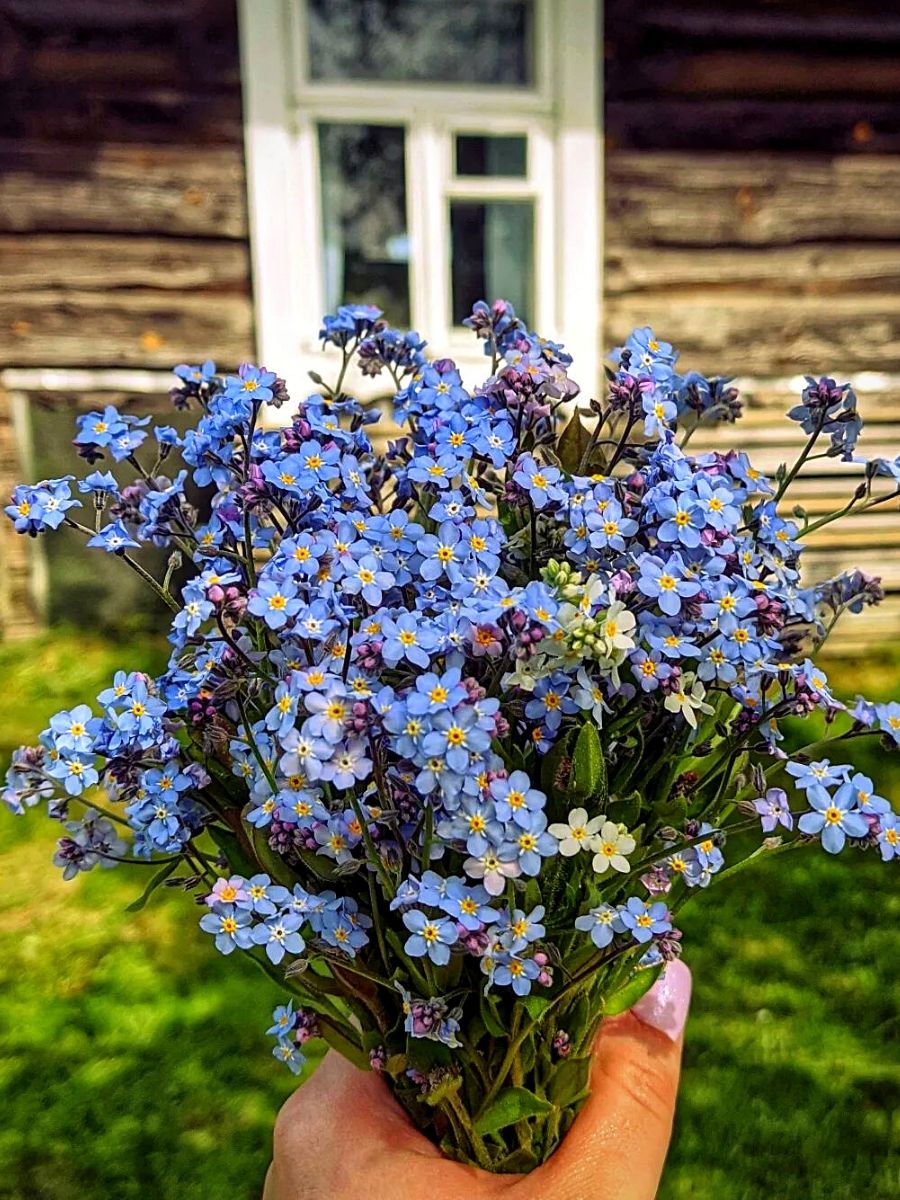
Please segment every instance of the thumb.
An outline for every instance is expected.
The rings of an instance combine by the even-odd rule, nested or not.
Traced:
[[[542,1194],[553,1195],[556,1200],[652,1200],[656,1195],[671,1135],[680,1071],[683,1032],[690,1000],[691,976],[687,966],[678,959],[668,964],[664,974],[630,1012],[603,1022],[595,1043],[590,1096],[560,1148],[537,1174],[541,1175]]]

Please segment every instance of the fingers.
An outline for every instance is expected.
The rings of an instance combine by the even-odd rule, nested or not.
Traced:
[[[328,1053],[313,1075],[284,1105],[275,1124],[274,1159],[263,1200],[386,1200],[459,1200],[460,1195],[487,1197],[494,1194],[496,1180],[486,1175],[484,1184],[476,1181],[481,1171],[446,1160],[437,1147],[417,1130],[378,1075],[359,1071],[334,1051]]]
[[[551,1195],[557,1200],[652,1200],[656,1195],[671,1135],[680,1071],[682,1038],[690,997],[690,972],[682,962],[669,963],[664,978],[628,1013],[603,1023],[595,1045],[590,1097],[557,1153],[527,1181],[535,1186],[533,1193],[522,1186],[521,1197]]]
[[[595,1045],[590,1097],[554,1157],[527,1177],[497,1177],[446,1159],[414,1126],[378,1075],[359,1071],[331,1051],[313,1075],[284,1106],[275,1125],[275,1159],[266,1182],[265,1200],[439,1200],[497,1197],[509,1193],[521,1200],[650,1200],[656,1195],[671,1134],[680,1069],[682,1038],[690,997],[690,971],[678,960],[668,965],[665,975],[631,1012],[603,1023]]]

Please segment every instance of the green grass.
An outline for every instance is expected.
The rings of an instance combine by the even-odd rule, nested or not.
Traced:
[[[223,960],[197,930],[188,899],[164,890],[140,915],[123,912],[145,878],[136,867],[94,873],[65,885],[49,865],[54,830],[34,812],[27,820],[0,815],[0,1037],[0,1200],[258,1200],[266,1164],[272,1120],[294,1082],[271,1058],[263,1032],[278,989],[238,955]],[[660,1200],[885,1200],[900,1194],[897,937],[900,902],[893,873],[869,856],[834,861],[815,850],[777,860],[710,891],[684,912],[685,945],[696,985],[677,1128]],[[118,666],[158,667],[166,647],[147,638],[110,650],[102,641],[62,634],[0,649],[0,749],[28,739],[54,709],[94,695]],[[896,675],[855,663],[844,690],[888,694]],[[878,751],[868,754],[866,767],[886,779]],[[886,787],[895,798],[900,792],[896,767]]]

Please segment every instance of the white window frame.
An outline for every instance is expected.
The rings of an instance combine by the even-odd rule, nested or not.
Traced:
[[[600,0],[535,0],[535,86],[521,89],[378,82],[312,82],[307,74],[306,0],[239,0],[246,158],[257,339],[259,360],[286,377],[296,390],[309,370],[321,371],[326,360],[316,339],[324,304],[317,123],[333,121],[403,125],[406,130],[406,175],[412,325],[428,340],[430,352],[453,356],[470,382],[485,375],[485,361],[474,339],[450,320],[449,201],[454,198],[532,199],[535,205],[533,328],[564,343],[576,357],[575,376],[587,391],[599,385],[601,311],[602,149],[600,130]],[[452,158],[456,133],[522,133],[529,139],[526,178],[455,177]],[[384,389],[381,382],[352,380],[370,394]]]

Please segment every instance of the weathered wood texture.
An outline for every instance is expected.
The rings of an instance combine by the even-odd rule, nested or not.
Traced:
[[[210,354],[228,368],[253,354],[252,310],[242,143],[239,63],[234,0],[97,0],[73,5],[66,0],[0,0],[0,363],[4,366],[160,367]]]
[[[0,359],[9,365],[128,366],[169,367],[176,361],[212,356],[231,368],[252,346],[247,250],[244,243],[195,239],[65,235],[17,237],[0,236],[0,259],[8,276],[0,298]]]
[[[7,232],[93,232],[246,239],[247,229],[243,159],[240,143],[233,146],[171,145],[162,146],[100,141],[81,144],[8,138],[0,140],[0,230]]]
[[[829,0],[813,5],[806,0],[774,0],[752,5],[738,0],[606,0],[607,136],[611,147],[665,148],[691,150],[790,149],[802,152],[894,151],[900,148],[900,112],[896,103],[900,50],[900,21],[895,7],[880,0]]]
[[[32,594],[32,558],[27,540],[15,532],[10,522],[4,516],[0,523],[0,641],[26,637],[37,631],[39,620]],[[10,493],[23,476],[22,452],[12,417],[12,408],[9,396],[0,388],[0,497],[4,505]]]

